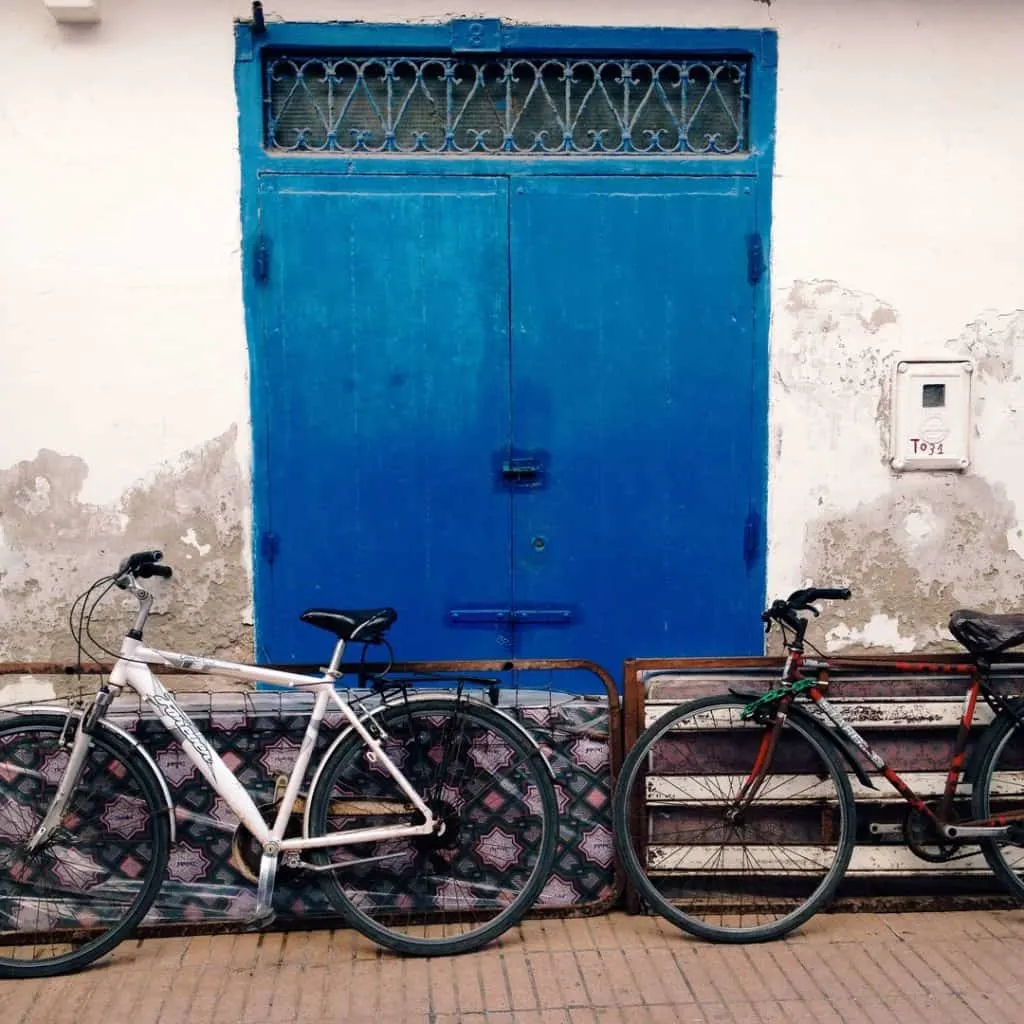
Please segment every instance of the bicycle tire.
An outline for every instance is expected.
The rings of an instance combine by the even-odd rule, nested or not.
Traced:
[[[373,717],[385,732],[384,749],[444,825],[440,835],[409,837],[315,850],[312,856],[318,865],[352,862],[352,866],[326,872],[328,893],[341,915],[358,931],[384,947],[409,955],[445,956],[479,949],[519,922],[538,897],[550,873],[558,834],[558,811],[553,779],[541,752],[524,731],[506,715],[471,699],[448,697],[416,698],[392,705]],[[415,821],[409,805],[389,774],[371,760],[361,739],[353,730],[329,755],[309,800],[308,833],[311,838],[351,828]]]
[[[790,716],[778,737],[765,781],[738,822],[725,818],[731,801],[754,765],[764,727],[741,721],[739,713],[750,701],[735,695],[705,697],[673,708],[642,733],[624,761],[613,798],[613,820],[616,842],[626,873],[647,906],[684,931],[710,941],[733,943],[760,942],[780,938],[805,922],[830,901],[848,865],[855,840],[855,802],[844,767],[828,734],[805,716]]]
[[[976,820],[984,820],[994,815],[1011,811],[1024,812],[1024,787],[1017,782],[1024,771],[1024,732],[1010,715],[1002,714],[986,728],[972,789],[972,817]],[[996,877],[1007,891],[1019,901],[1024,902],[1024,846],[1020,841],[983,839],[979,843],[985,858]],[[1024,839],[1024,821],[1017,838]]]
[[[45,977],[77,971],[107,953],[132,933],[152,904],[163,880],[169,853],[168,811],[153,772],[127,741],[101,725],[95,733],[80,779],[73,791],[60,826],[40,849],[29,855],[24,846],[49,807],[67,759],[67,749],[59,744],[68,717],[62,714],[16,713],[0,720],[0,888],[0,978]]]

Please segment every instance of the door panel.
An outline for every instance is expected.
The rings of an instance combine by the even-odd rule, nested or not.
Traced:
[[[485,622],[456,626],[448,613],[455,607],[510,608],[510,496],[500,486],[494,465],[509,445],[507,183],[503,178],[348,177],[311,175],[279,177],[264,186],[261,203],[262,226],[269,244],[260,420],[257,424],[256,492],[266,511],[257,525],[265,533],[257,579],[257,631],[261,659],[323,661],[331,639],[296,619],[307,606],[362,608],[392,604],[400,614],[392,636],[400,659],[508,656],[506,625]]]
[[[754,347],[754,290],[747,280],[747,235],[755,230],[755,206],[741,179],[589,178],[536,179],[513,183],[511,199],[512,390],[514,453],[540,468],[536,478],[513,491],[513,583],[517,620],[514,643],[516,657],[586,657],[604,664],[617,675],[624,657],[751,653],[759,649],[763,564],[746,565],[743,533],[752,504],[759,512],[763,501],[752,466],[751,430],[756,376],[763,372],[764,358]],[[562,619],[529,622],[531,612],[559,610]]]

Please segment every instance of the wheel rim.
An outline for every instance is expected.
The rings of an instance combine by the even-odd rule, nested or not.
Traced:
[[[511,731],[499,730],[491,719],[462,704],[423,704],[387,714],[385,752],[397,763],[440,821],[433,834],[334,848],[321,854],[321,863],[349,864],[330,874],[335,892],[354,924],[377,941],[407,951],[431,951],[432,947],[474,948],[516,921],[536,896],[545,879],[555,838],[553,791],[535,752]],[[312,834],[419,820],[382,766],[373,763],[359,743],[344,748],[331,773],[331,780],[318,789],[312,815]],[[360,797],[393,802],[393,813],[356,817],[346,814],[346,802]]]
[[[630,756],[616,800],[616,829],[627,869],[641,894],[651,907],[678,925],[707,938],[754,939],[782,935],[814,911],[817,903],[827,898],[845,868],[852,839],[845,781],[818,743],[792,719],[778,737],[769,772],[752,802],[745,807],[736,802],[757,756],[763,728],[740,720],[744,701],[699,702],[655,732]]]

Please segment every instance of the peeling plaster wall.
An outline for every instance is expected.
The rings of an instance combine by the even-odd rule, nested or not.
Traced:
[[[962,606],[1008,611],[1024,607],[1024,543],[1020,510],[1024,507],[1024,482],[1017,471],[1024,450],[1024,425],[1015,414],[1024,396],[1020,369],[1024,352],[1024,313],[986,316],[968,325],[958,337],[928,351],[931,358],[970,358],[974,364],[972,466],[968,473],[928,472],[894,473],[889,466],[891,388],[900,341],[896,311],[869,295],[847,291],[831,281],[797,282],[776,309],[776,340],[771,371],[774,403],[772,520],[773,556],[776,567],[788,566],[791,580],[850,585],[855,595],[848,605],[830,604],[819,631],[831,650],[878,647],[903,651],[939,648],[953,644],[945,627],[951,609]],[[789,517],[797,506],[807,510],[803,516]]]
[[[773,596],[809,580],[851,583],[857,598],[823,623],[832,647],[941,644],[948,607],[970,603],[993,609],[1022,606],[1020,424],[1024,255],[1017,238],[1024,215],[1024,134],[1011,130],[1024,116],[1017,52],[1024,33],[1024,4],[986,0],[640,0],[625,7],[610,0],[504,0],[461,9],[432,0],[382,0],[370,9],[354,0],[276,0],[267,16],[284,19],[440,20],[461,14],[541,23],[772,27],[779,31],[780,60],[772,239],[771,418],[768,593]],[[100,26],[57,27],[39,0],[5,0],[0,9],[5,58],[0,67],[0,411],[0,658],[65,657],[60,622],[77,587],[130,547],[160,543],[179,570],[166,620],[169,637],[217,652],[248,652],[250,458],[246,352],[239,269],[238,168],[231,19],[249,12],[245,0],[181,0],[170,7],[141,0],[104,0]],[[972,467],[966,475],[893,474],[886,463],[891,369],[899,357],[970,356],[976,363]]]
[[[82,491],[89,469],[81,458],[47,450],[0,473],[0,661],[74,660],[75,650],[68,633],[69,597],[83,591],[100,573],[112,571],[126,552],[159,547],[178,572],[171,587],[156,581],[151,588],[160,596],[151,619],[161,646],[194,651],[200,636],[204,653],[247,656],[252,647],[246,612],[250,590],[245,564],[245,533],[242,527],[248,492],[235,452],[237,428],[159,470],[151,479],[133,486],[115,503],[95,504],[83,500]],[[94,634],[103,645],[115,649],[136,604],[131,597],[102,603],[94,620]]]

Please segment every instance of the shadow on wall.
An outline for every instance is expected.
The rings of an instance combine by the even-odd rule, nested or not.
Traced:
[[[95,579],[112,571],[126,552],[160,546],[177,573],[172,583],[160,585],[152,625],[161,645],[229,657],[250,657],[253,648],[250,618],[251,588],[247,567],[245,517],[249,491],[235,453],[237,425],[222,435],[183,454],[174,466],[165,466],[110,505],[90,505],[79,500],[89,469],[81,458],[47,450],[0,473],[0,661],[71,661],[75,654],[66,623],[73,599]],[[116,644],[126,618],[123,604],[113,597],[100,606],[93,630],[106,645]]]
[[[828,607],[808,636],[825,640],[830,651],[881,648],[899,651],[957,649],[945,626],[955,607],[974,607],[991,611],[1024,611],[1024,527],[1018,510],[1024,500],[1024,480],[1018,469],[1024,445],[1024,421],[1016,413],[1024,403],[1024,312],[987,316],[968,325],[958,337],[927,353],[902,344],[895,311],[872,296],[844,289],[832,281],[798,282],[777,312],[773,361],[773,532],[800,530],[786,559],[803,582],[850,585],[855,595],[847,605]],[[971,468],[966,472],[894,472],[889,465],[891,389],[895,362],[900,358],[970,358],[974,364]]]

